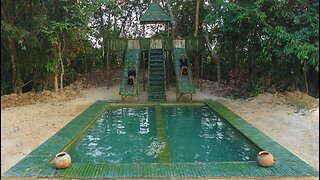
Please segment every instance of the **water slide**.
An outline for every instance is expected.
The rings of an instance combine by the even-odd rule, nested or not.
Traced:
[[[190,59],[189,59],[186,51],[185,48],[174,48],[173,51],[173,58],[175,70],[177,85],[177,90],[180,95],[185,94],[191,94],[191,96],[195,93],[195,89],[194,87],[193,80],[191,83],[188,79],[188,75],[183,75],[182,77],[182,81],[180,81],[180,69],[181,71],[180,62],[180,56],[181,54],[183,58],[186,53],[188,60],[188,74],[189,74],[191,79],[193,79],[192,71],[190,63]]]
[[[124,67],[123,68],[122,79],[121,81],[119,94],[121,95],[123,101],[127,96],[137,96],[139,100],[139,82],[140,64],[140,49],[127,49],[125,57]],[[135,77],[136,90],[134,91],[133,85],[128,85],[128,91],[126,91],[126,85],[128,78],[128,66],[130,65],[134,65],[136,69],[136,79]]]

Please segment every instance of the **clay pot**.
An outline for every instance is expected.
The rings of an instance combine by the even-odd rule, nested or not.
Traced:
[[[270,152],[266,151],[260,151],[257,157],[257,160],[258,164],[264,167],[269,167],[273,165],[274,161],[273,155]]]
[[[54,159],[54,164],[57,169],[61,169],[66,168],[71,164],[71,159],[70,155],[65,152],[61,152],[57,154],[56,155]]]

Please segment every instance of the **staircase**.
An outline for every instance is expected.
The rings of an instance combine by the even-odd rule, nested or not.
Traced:
[[[163,50],[161,49],[150,49],[149,54],[149,63],[148,67],[149,71],[148,78],[148,100],[150,101],[157,102],[166,101],[165,76],[165,71],[164,67],[165,67],[163,54]]]

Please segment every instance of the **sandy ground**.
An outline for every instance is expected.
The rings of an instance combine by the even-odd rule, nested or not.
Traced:
[[[39,103],[31,105],[1,109],[1,175],[38,146],[49,138],[97,100],[119,100],[119,86],[115,86],[108,89],[103,87],[81,90],[82,97],[71,100],[62,102],[46,103]],[[297,109],[293,107],[279,103],[276,98],[269,94],[264,94],[249,100],[233,100],[228,98],[218,97],[205,91],[201,92],[198,89],[194,99],[211,99],[220,101],[243,118],[299,157],[319,171],[319,107],[303,111]],[[171,100],[175,100],[176,96],[172,87],[167,93],[167,99]],[[146,92],[140,92],[140,98],[143,102],[147,97]]]

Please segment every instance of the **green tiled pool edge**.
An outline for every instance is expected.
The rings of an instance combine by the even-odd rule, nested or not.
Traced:
[[[78,138],[79,133],[84,131],[85,128],[89,126],[90,122],[93,122],[100,112],[104,111],[108,104],[119,102],[117,101],[97,101],[73,120],[11,168],[3,174],[3,178],[33,177],[62,178],[174,178],[207,177],[261,177],[265,178],[270,177],[319,177],[319,172],[314,169],[276,142],[235,114],[220,103],[210,100],[204,102],[222,117],[225,119],[255,144],[262,149],[270,151],[274,156],[276,160],[274,166],[267,168],[261,167],[255,162],[201,163],[162,163],[114,164],[92,164],[72,163],[69,168],[61,170],[56,170],[54,166],[50,161],[59,151],[66,148],[74,138]],[[202,104],[197,102],[195,103],[121,103],[116,105],[147,106],[180,105],[189,106]]]

